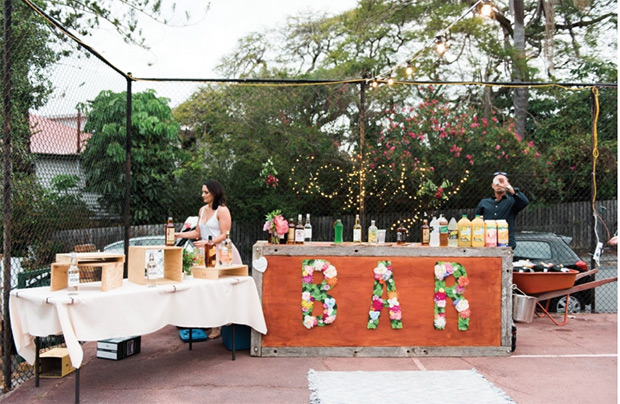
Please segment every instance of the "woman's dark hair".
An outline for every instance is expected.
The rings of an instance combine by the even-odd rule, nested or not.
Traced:
[[[213,205],[212,207],[215,211],[220,205],[225,206],[226,202],[226,199],[222,185],[218,181],[211,179],[207,179],[204,184],[207,188],[209,192],[213,195],[214,199],[213,200]]]

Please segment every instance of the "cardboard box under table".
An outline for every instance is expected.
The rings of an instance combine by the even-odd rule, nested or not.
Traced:
[[[143,285],[146,285],[145,268],[151,252],[155,255],[155,260],[159,268],[160,276],[157,280],[158,284],[165,284],[182,282],[182,264],[183,248],[171,246],[130,246],[128,258],[128,278],[131,282]]]
[[[71,373],[76,370],[72,365],[67,348],[55,348],[42,353],[39,360],[39,377],[46,378],[61,378]]]
[[[106,291],[118,288],[122,285],[123,275],[123,265],[125,261],[125,254],[103,253],[76,253],[77,263],[80,273],[80,283],[89,282],[101,280],[101,290]],[[71,254],[65,253],[56,255],[56,262],[51,265],[51,291],[61,290],[68,287],[68,282],[67,274],[71,259]]]

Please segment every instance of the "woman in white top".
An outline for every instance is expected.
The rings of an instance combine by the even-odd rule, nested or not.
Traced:
[[[212,241],[216,245],[225,240],[227,231],[231,230],[231,215],[229,210],[225,205],[226,200],[222,186],[218,181],[209,179],[202,185],[202,196],[203,200],[206,205],[201,208],[198,215],[199,219],[196,229],[186,232],[179,232],[174,234],[176,238],[194,239],[193,244],[199,248],[204,248],[208,240],[208,236],[212,236]],[[233,264],[242,264],[240,256],[237,250],[233,243]]]
[[[205,204],[200,210],[198,215],[199,219],[196,227],[193,231],[175,233],[175,238],[197,239],[192,243],[199,248],[204,248],[210,235],[212,237],[213,244],[218,244],[225,240],[227,231],[231,230],[231,215],[229,210],[225,205],[226,200],[222,186],[218,181],[209,179],[202,185],[202,197]],[[242,264],[239,252],[233,244],[233,264]],[[214,327],[209,335],[210,339],[216,338],[220,336],[220,327]]]

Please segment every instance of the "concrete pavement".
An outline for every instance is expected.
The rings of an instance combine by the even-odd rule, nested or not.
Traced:
[[[532,323],[518,323],[517,350],[509,357],[468,357],[454,358],[432,357],[402,358],[258,358],[249,356],[249,351],[238,351],[234,362],[220,339],[195,343],[192,351],[179,339],[176,327],[168,326],[155,333],[143,336],[141,354],[117,361],[96,358],[96,344],[91,342],[84,344],[85,357],[81,372],[81,403],[266,403],[308,403],[310,394],[307,384],[308,369],[339,371],[366,370],[407,370],[411,371],[475,369],[520,404],[562,403],[567,404],[600,403],[618,403],[617,386],[618,375],[617,358],[617,314],[589,314],[572,315],[565,326],[556,326],[548,318],[535,318]],[[75,375],[71,374],[62,379],[41,379],[40,388],[34,388],[34,379],[30,379],[13,391],[0,397],[2,404],[47,403],[74,403]]]

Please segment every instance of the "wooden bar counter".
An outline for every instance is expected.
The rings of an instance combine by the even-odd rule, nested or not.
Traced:
[[[508,248],[423,247],[416,243],[401,245],[389,243],[375,245],[347,243],[313,242],[302,245],[275,245],[260,240],[253,247],[252,275],[257,285],[268,330],[266,336],[252,330],[251,356],[368,356],[402,357],[425,356],[509,356],[511,351],[512,297],[512,250]]]

